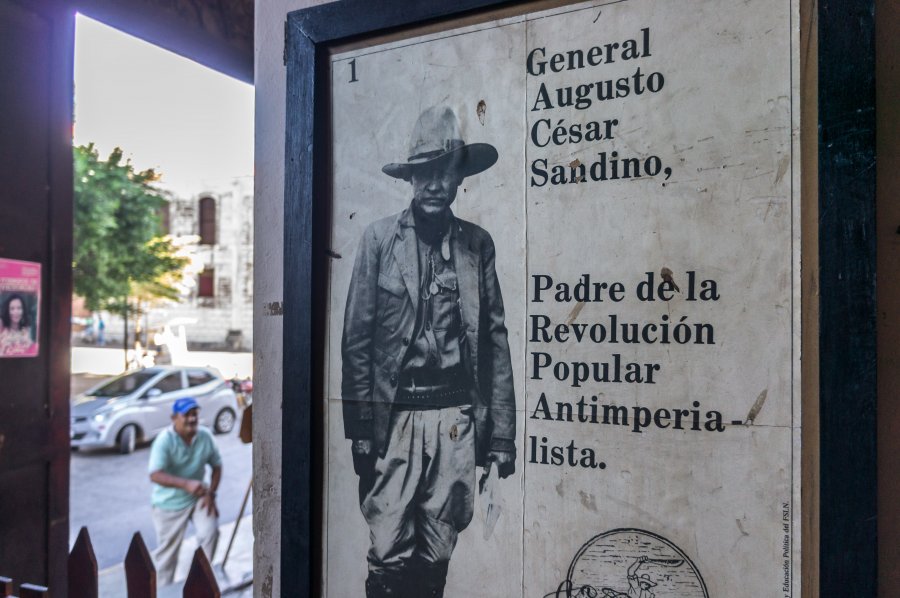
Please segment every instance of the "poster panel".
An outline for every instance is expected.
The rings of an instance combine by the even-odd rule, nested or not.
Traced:
[[[41,263],[0,258],[0,358],[36,357],[39,352],[39,333],[38,322],[40,307]]]
[[[627,0],[575,4],[338,50],[330,54],[332,135],[330,262],[326,329],[323,580],[325,596],[473,596],[746,597],[799,595],[799,214],[796,101],[796,1],[692,0],[675,3]]]

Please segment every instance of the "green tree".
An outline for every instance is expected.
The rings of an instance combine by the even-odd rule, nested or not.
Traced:
[[[178,300],[179,296],[177,284],[190,260],[174,246],[170,237],[162,235],[159,214],[167,200],[152,184],[160,178],[154,170],[135,171],[130,162],[123,159],[123,152],[118,147],[103,161],[92,144],[74,147],[74,291],[85,299],[86,307],[92,311],[107,310],[122,316],[125,323],[123,346],[127,357],[129,317],[141,317],[142,306],[158,299]]]

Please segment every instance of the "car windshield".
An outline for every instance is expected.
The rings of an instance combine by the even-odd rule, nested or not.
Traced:
[[[133,392],[149,380],[159,373],[159,371],[149,371],[145,370],[124,375],[119,377],[88,393],[88,396],[117,397],[123,396]]]

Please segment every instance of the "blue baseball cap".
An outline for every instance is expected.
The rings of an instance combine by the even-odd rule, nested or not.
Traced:
[[[199,408],[197,401],[194,398],[188,397],[178,399],[174,402],[172,410],[173,415],[176,414],[185,414],[192,409]]]

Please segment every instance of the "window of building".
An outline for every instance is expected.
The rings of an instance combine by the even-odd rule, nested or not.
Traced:
[[[216,207],[214,198],[210,197],[205,197],[200,200],[199,205],[200,220],[199,225],[200,245],[214,245],[216,242]]]
[[[199,274],[198,285],[198,297],[214,297],[214,269],[207,267]]]

